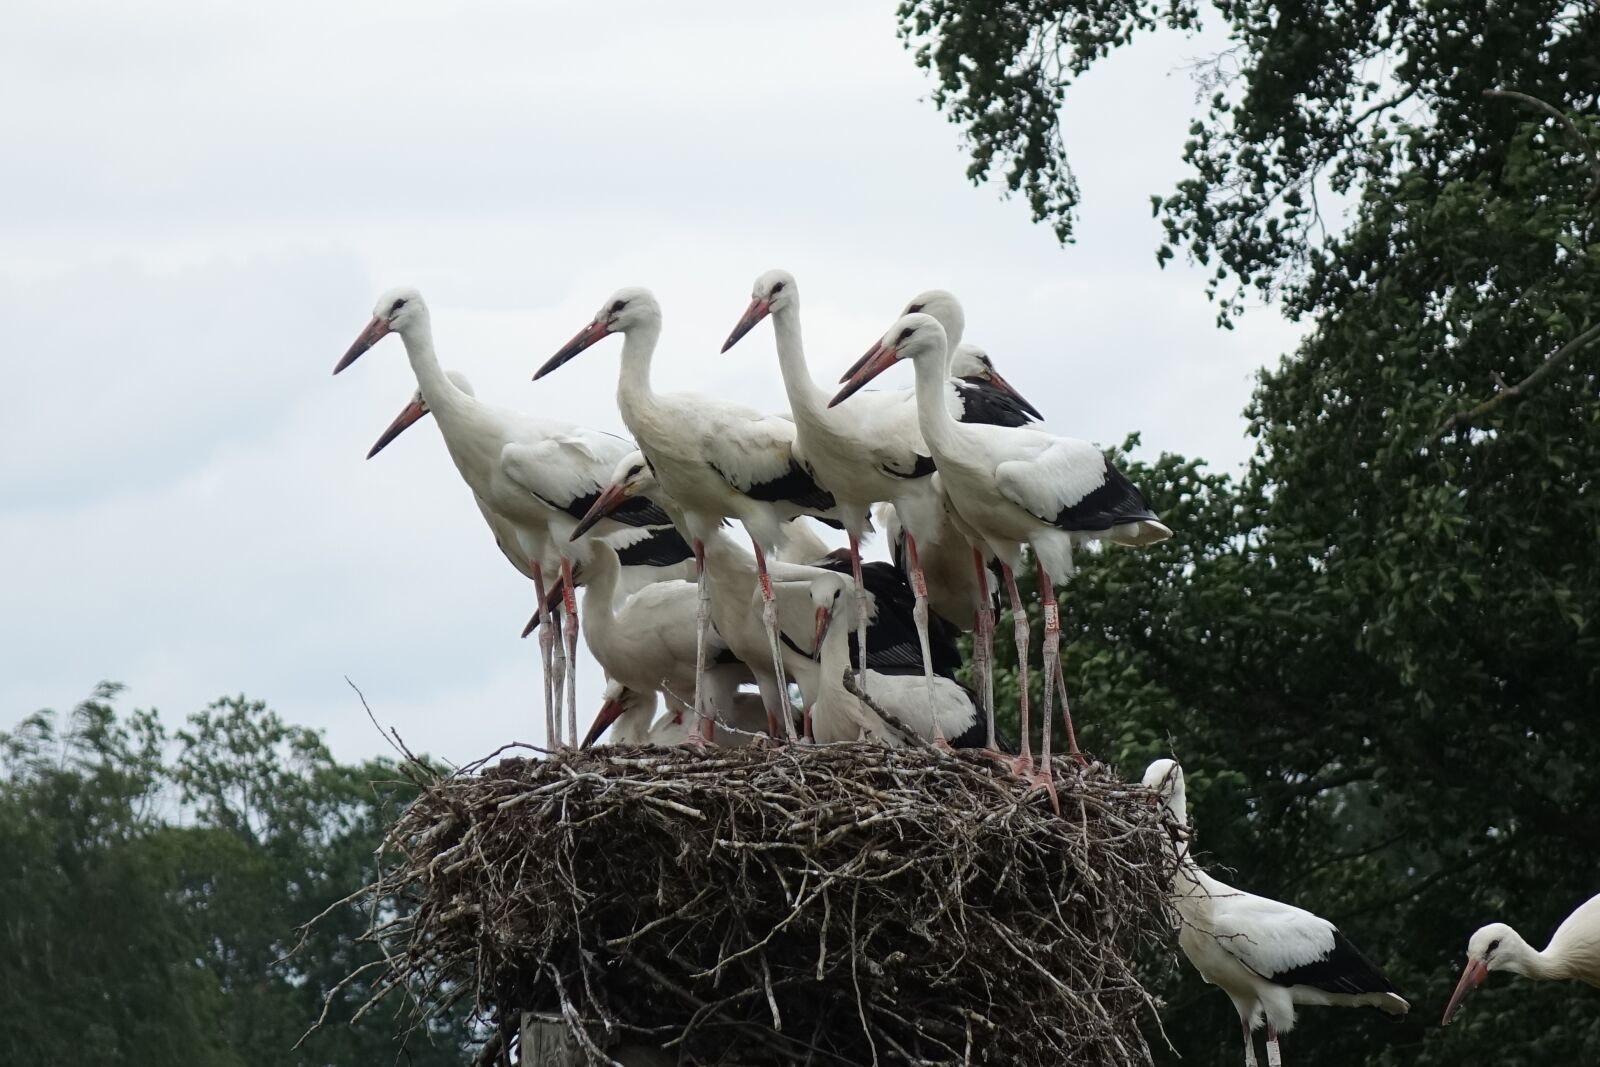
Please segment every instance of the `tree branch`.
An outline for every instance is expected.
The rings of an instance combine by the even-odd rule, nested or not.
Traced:
[[[1600,157],[1591,141],[1573,119],[1563,111],[1544,100],[1520,91],[1500,89],[1489,89],[1482,92],[1485,97],[1497,99],[1509,99],[1554,117],[1570,131],[1582,147],[1588,161],[1593,178],[1586,200],[1594,200],[1600,196]]]
[[[1596,340],[1600,340],[1600,324],[1596,324],[1562,346],[1530,374],[1515,384],[1502,389],[1489,399],[1473,407],[1460,410],[1449,417],[1433,436],[1435,440],[1441,439],[1452,430],[1464,426],[1508,401],[1522,395],[1528,390],[1552,374],[1571,359],[1577,352]]]

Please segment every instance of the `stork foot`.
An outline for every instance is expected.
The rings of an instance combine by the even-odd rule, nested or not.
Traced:
[[[1055,786],[1053,773],[1050,764],[1042,764],[1041,770],[1029,777],[1030,791],[1041,790],[1046,791],[1054,813],[1059,816],[1061,812],[1059,799]]]

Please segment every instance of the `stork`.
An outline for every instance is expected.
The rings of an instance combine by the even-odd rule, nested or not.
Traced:
[[[1503,923],[1493,923],[1480,928],[1469,939],[1466,965],[1445,1010],[1441,1025],[1448,1025],[1460,1004],[1469,993],[1481,986],[1491,971],[1503,971],[1536,980],[1575,979],[1600,988],[1600,894],[1577,907],[1558,927],[1543,951],[1535,950],[1511,927]]]
[[[633,690],[615,680],[607,682],[602,705],[580,747],[589,748],[610,728],[613,744],[647,744],[665,747],[681,743],[688,738],[691,729],[681,705],[656,719],[657,703],[656,692]],[[724,713],[728,726],[719,723],[714,735],[717,743],[727,747],[741,747],[750,744],[765,726],[765,712],[758,694],[740,692],[734,694],[732,702]]]
[[[704,581],[704,544],[726,518],[738,518],[754,545],[763,621],[775,673],[781,681],[786,673],[778,634],[777,609],[765,560],[781,542],[784,522],[801,514],[828,514],[836,502],[794,458],[795,427],[789,420],[701,394],[660,394],[651,389],[650,365],[661,331],[660,305],[648,289],[624,288],[613,294],[593,319],[534,374],[538,380],[612,332],[624,334],[617,398],[622,417],[665,492],[675,500],[684,520],[682,528],[695,550],[703,604],[697,616],[697,633],[703,643],[710,616],[709,594]],[[700,687],[696,684],[695,715],[703,714]],[[793,724],[784,716],[787,735],[793,740]],[[697,679],[701,673],[703,654],[696,657]]]
[[[1332,923],[1303,909],[1233,888],[1205,873],[1193,859],[1189,848],[1183,771],[1175,760],[1163,759],[1153,762],[1144,774],[1143,785],[1154,792],[1179,861],[1172,885],[1172,901],[1181,921],[1178,945],[1206,983],[1217,986],[1229,995],[1240,1017],[1248,1067],[1256,1067],[1253,1032],[1265,1023],[1268,1067],[1282,1067],[1278,1036],[1289,1032],[1295,1023],[1296,1005],[1371,1006],[1391,1014],[1404,1014],[1410,1007],[1378,969]]]
[[[1059,615],[1051,577],[1071,575],[1073,545],[1102,539],[1140,547],[1168,538],[1172,532],[1157,519],[1142,495],[1093,444],[1029,428],[960,423],[951,416],[946,398],[946,334],[930,315],[918,313],[905,316],[884,336],[878,349],[832,400],[839,403],[902,358],[914,364],[920,428],[939,469],[940,482],[970,538],[980,539],[999,562],[1011,603],[1019,661],[1019,711],[1022,750],[1016,769],[1048,792],[1053,804],[1057,802],[1050,759],[1050,721],[1059,646]],[[1035,775],[1030,751],[1027,665],[1028,623],[1013,571],[1021,565],[1023,544],[1030,546],[1037,566],[1044,627],[1044,723],[1042,760]],[[1070,721],[1070,710],[1063,705],[1063,717]]]
[[[558,553],[566,591],[565,609],[574,623],[565,629],[566,659],[576,664],[576,601],[570,586],[571,555],[567,537],[600,489],[619,458],[633,448],[625,439],[561,422],[539,419],[484,404],[452,382],[441,369],[435,352],[429,310],[418,290],[400,287],[380,296],[370,321],[333,370],[337,375],[390,332],[399,333],[427,408],[434,414],[456,467],[479,500],[511,526],[518,551],[534,574],[537,604],[544,605],[544,558],[551,547]],[[643,497],[612,516],[617,525],[649,525],[666,523],[665,514]],[[567,673],[567,724],[574,742],[577,736],[575,669]]]

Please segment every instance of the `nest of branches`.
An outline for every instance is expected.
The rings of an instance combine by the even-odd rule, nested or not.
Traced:
[[[508,1027],[525,1011],[562,1021],[590,1063],[613,1063],[606,1050],[620,1041],[661,1049],[682,1064],[1138,1064],[1150,1059],[1138,1022],[1155,1006],[1135,976],[1134,950],[1171,930],[1166,894],[1172,854],[1146,793],[1100,769],[1056,764],[1061,813],[982,756],[862,744],[731,750],[612,748],[511,760],[429,783],[392,829],[388,844],[399,857],[368,891],[386,971],[374,999],[404,989],[421,1021],[463,995]]]

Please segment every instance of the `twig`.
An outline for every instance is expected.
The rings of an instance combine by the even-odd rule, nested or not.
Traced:
[[[1483,92],[1484,97],[1512,100],[1550,115],[1562,123],[1577,140],[1587,158],[1593,176],[1590,190],[1586,195],[1586,200],[1593,200],[1600,196],[1600,154],[1585,133],[1567,113],[1546,101],[1527,93],[1505,89],[1488,89]]]
[[[1484,402],[1451,415],[1434,434],[1435,441],[1441,439],[1455,428],[1465,426],[1510,400],[1523,395],[1526,391],[1554,373],[1578,352],[1600,338],[1600,324],[1596,324],[1563,345],[1528,375],[1515,384],[1501,390]]]

